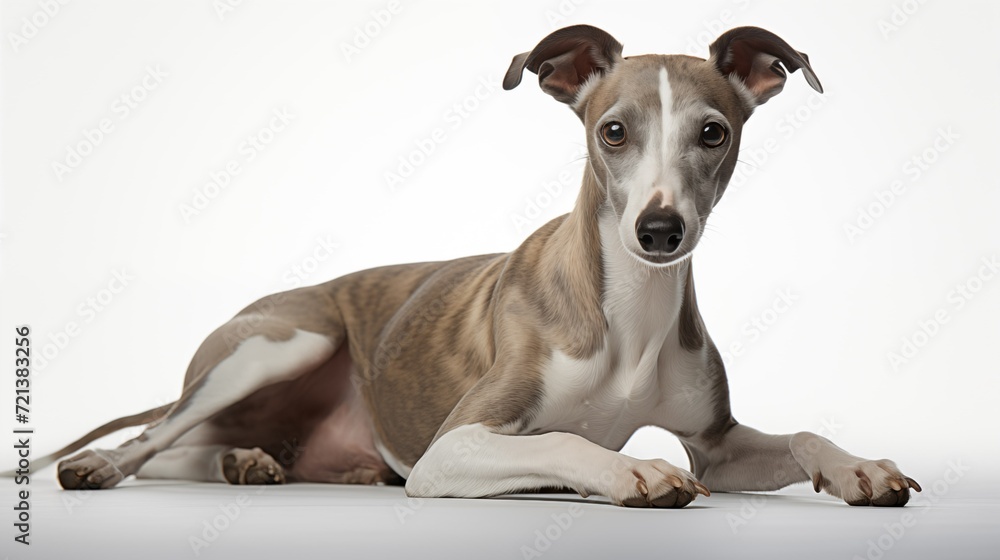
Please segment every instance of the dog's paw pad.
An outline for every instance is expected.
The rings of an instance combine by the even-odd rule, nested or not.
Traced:
[[[286,481],[284,468],[272,457],[259,448],[247,449],[234,448],[226,453],[222,459],[222,465],[223,475],[227,482],[238,485],[259,485],[282,484]]]
[[[710,495],[709,490],[694,478],[692,474],[661,460],[650,460],[646,461],[638,461],[629,473],[633,479],[632,485],[634,489],[630,490],[629,495],[619,500],[614,500],[622,506],[632,507],[681,508],[692,502],[698,494]]]
[[[843,465],[833,468],[829,474],[818,475],[817,491],[820,486],[831,494],[842,498],[848,505],[859,506],[900,507],[909,501],[911,488],[918,492],[922,490],[919,484],[911,478],[903,475],[892,461],[886,460],[871,461],[864,460],[848,465]]]
[[[105,453],[92,450],[86,450],[70,458],[60,462],[57,468],[60,485],[66,490],[81,489],[104,489],[113,487],[124,479],[124,475],[108,457]]]

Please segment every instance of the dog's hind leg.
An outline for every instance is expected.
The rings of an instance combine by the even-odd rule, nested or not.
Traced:
[[[58,470],[60,484],[67,489],[87,488],[94,489],[113,487],[125,478],[138,472],[143,465],[155,455],[169,447],[188,431],[229,406],[240,401],[258,389],[279,382],[289,380],[315,369],[332,357],[344,337],[343,328],[336,324],[324,324],[326,334],[300,329],[297,321],[279,318],[277,309],[271,316],[255,313],[241,314],[210,335],[199,349],[193,360],[184,392],[169,414],[136,438],[113,450],[88,450],[59,463]]]
[[[160,452],[144,464],[136,474],[136,478],[149,479],[177,479],[206,482],[225,482],[236,485],[258,485],[281,484],[286,482],[285,467],[274,458],[259,448],[245,449],[220,444],[218,445],[180,445],[169,448]]]
[[[136,474],[136,478],[147,479],[177,479],[204,482],[225,482],[221,465],[222,457],[232,447],[227,445],[178,445],[161,451],[141,466]]]

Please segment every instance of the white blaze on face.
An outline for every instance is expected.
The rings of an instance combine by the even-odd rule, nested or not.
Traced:
[[[661,68],[659,76],[659,89],[661,108],[661,117],[662,121],[661,128],[662,133],[661,146],[661,161],[667,162],[669,157],[669,147],[670,131],[672,119],[672,93],[666,68]]]
[[[627,178],[622,186],[626,189],[628,194],[626,207],[623,213],[620,228],[621,237],[627,248],[641,253],[641,248],[635,238],[635,225],[639,215],[649,205],[650,201],[659,196],[662,207],[677,206],[679,201],[681,180],[676,168],[674,148],[678,120],[673,111],[673,96],[666,68],[660,68],[658,86],[661,113],[660,126],[650,126],[646,136],[647,145],[643,147],[643,155],[637,162],[633,173]]]

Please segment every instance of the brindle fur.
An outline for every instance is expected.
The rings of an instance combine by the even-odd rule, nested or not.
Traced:
[[[391,266],[357,272],[320,285],[267,296],[249,306],[209,336],[191,361],[180,400],[174,405],[110,423],[89,435],[155,419],[146,434],[112,451],[87,451],[59,465],[63,487],[109,488],[137,471],[159,451],[222,444],[230,449],[220,460],[226,480],[237,483],[295,480],[359,483],[400,482],[388,458],[407,470],[425,456],[443,458],[433,442],[472,431],[537,444],[529,425],[551,409],[540,410],[555,357],[580,364],[608,350],[607,296],[614,278],[605,272],[608,239],[601,239],[601,227],[610,222],[629,227],[623,215],[629,197],[611,171],[631,168],[645,148],[644,136],[659,139],[655,115],[666,115],[665,87],[629,87],[669,82],[672,115],[707,107],[724,115],[732,143],[726,152],[690,150],[677,170],[676,196],[695,208],[684,240],[690,253],[736,167],[742,126],[756,106],[782,90],[786,72],[801,69],[814,89],[822,90],[805,57],[768,31],[744,27],[723,34],[711,47],[711,58],[653,55],[621,58],[621,44],[596,27],[576,26],[552,33],[531,52],[516,56],[503,82],[506,90],[517,85],[525,68],[538,75],[542,89],[572,108],[592,135],[601,120],[616,106],[630,126],[629,149],[607,152],[595,138],[587,138],[589,157],[574,211],[545,224],[510,254],[476,256],[452,261]],[[698,420],[675,429],[688,452],[695,474],[718,489],[770,489],[812,477],[816,484],[854,504],[903,505],[916,482],[902,476],[890,461],[864,461],[809,433],[772,437],[738,424],[731,415],[724,366],[698,312],[691,262],[679,261],[678,307],[656,324],[676,338],[669,355],[697,360],[700,399],[695,414],[672,401],[661,401]],[[198,398],[229,357],[237,355],[249,339],[291,343],[304,336],[303,364],[289,357],[291,377],[257,378],[251,394],[226,400],[217,386],[210,415]],[[682,507],[708,488],[666,462],[634,461],[623,482],[634,487],[612,499],[624,505]],[[530,482],[459,488],[457,495],[483,495],[530,488]],[[607,457],[593,440],[561,438],[592,459]],[[702,121],[677,119],[679,136],[696,137]],[[434,485],[414,484],[416,495],[455,495]],[[669,202],[652,197],[650,212]],[[873,480],[879,484],[888,493],[873,496]],[[647,263],[670,264],[648,254]],[[584,494],[589,480],[576,484]],[[855,470],[844,478],[845,464]]]

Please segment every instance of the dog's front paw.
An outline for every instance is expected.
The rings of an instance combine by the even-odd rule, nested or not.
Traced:
[[[628,507],[645,507],[682,508],[694,500],[697,494],[710,495],[710,491],[689,472],[660,459],[646,460],[629,459],[626,469],[622,469],[614,484],[610,497],[613,503]]]
[[[910,489],[920,492],[922,487],[912,478],[904,476],[892,461],[883,459],[875,461],[862,460],[815,471],[812,476],[814,488],[818,493],[821,489],[844,500],[850,505],[859,506],[867,505],[880,506],[903,506],[908,502]]]

